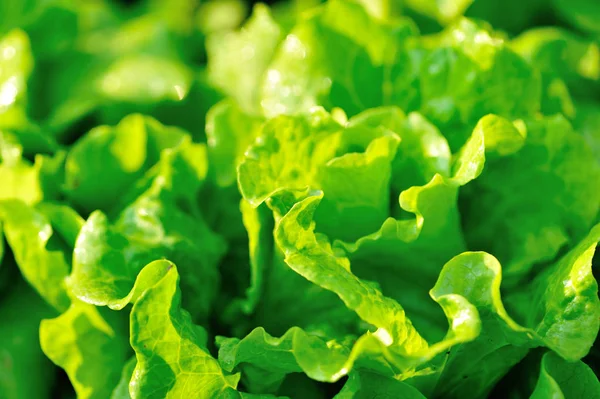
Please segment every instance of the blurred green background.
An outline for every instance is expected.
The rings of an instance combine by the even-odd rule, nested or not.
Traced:
[[[36,134],[41,126],[61,143],[69,144],[90,128],[102,124],[114,124],[130,112],[142,112],[153,116],[166,124],[176,124],[188,130],[199,140],[204,136],[204,114],[221,96],[218,90],[209,84],[206,73],[205,37],[239,28],[250,14],[255,1],[233,0],[200,1],[196,0],[3,0],[0,4],[0,35],[22,49],[13,62],[18,83],[17,102],[23,106],[0,113],[0,128]],[[566,27],[569,31],[597,40],[600,34],[600,1],[535,0],[360,0],[369,11],[382,18],[392,18],[397,15],[407,15],[415,19],[422,33],[434,33],[463,14],[488,21],[494,28],[514,37],[526,29],[541,26]],[[318,4],[320,0],[295,0],[291,1],[270,1],[274,17],[284,28],[292,26],[297,14]],[[0,74],[0,82],[13,72],[5,68]]]

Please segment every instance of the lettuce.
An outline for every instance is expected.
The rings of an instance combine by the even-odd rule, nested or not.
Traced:
[[[597,249],[600,238],[600,58],[597,3],[588,0],[540,2],[431,1],[287,0],[251,6],[242,0],[196,2],[143,0],[126,6],[116,1],[27,0],[19,4],[0,2],[0,322],[0,399],[284,398],[600,398],[598,263]]]

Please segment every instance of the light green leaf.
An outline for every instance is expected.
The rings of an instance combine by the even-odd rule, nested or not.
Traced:
[[[29,39],[26,33],[19,29],[15,29],[0,37],[0,128],[5,129],[21,129],[29,124],[26,113],[27,97],[27,82],[33,68],[33,58],[31,52]]]
[[[254,8],[252,15],[239,32],[216,33],[207,39],[208,71],[210,79],[221,89],[235,100],[242,110],[255,113],[260,109],[259,96],[259,89],[267,68],[282,38],[282,33],[278,24],[273,20],[267,7],[259,3]]]
[[[398,135],[401,140],[392,165],[392,179],[391,183],[394,194],[398,194],[409,187],[426,184],[437,174],[447,177],[450,175],[451,156],[450,149],[446,140],[435,126],[425,119],[421,114],[415,112],[405,115],[398,107],[380,107],[367,110],[350,119],[349,125],[366,125],[374,128],[383,127],[392,131]]]
[[[129,355],[127,338],[123,330],[125,324],[120,322],[118,315],[104,312],[89,304],[74,300],[68,310],[57,318],[44,320],[40,326],[40,340],[43,351],[52,361],[66,371],[78,397],[84,399],[107,398],[118,383],[121,370]]]
[[[49,219],[43,212],[28,206],[20,201],[1,201],[0,206],[0,220],[2,220],[5,237],[12,250],[17,264],[23,276],[47,302],[59,311],[66,310],[69,306],[70,301],[67,295],[65,284],[65,279],[69,272],[70,267],[66,254],[71,249],[64,245],[54,232]]]
[[[240,0],[225,0],[221,1],[210,1],[200,4],[196,18],[197,25],[201,32],[207,34],[235,29],[241,25],[247,15],[247,4]]]
[[[410,60],[395,63],[407,38],[414,35],[416,30],[410,21],[400,20],[388,24],[372,19],[359,4],[337,0],[329,2],[317,11],[306,15],[283,41],[266,73],[261,92],[261,106],[267,116],[305,111],[316,105],[322,105],[329,109],[335,106],[342,108],[350,117],[365,109],[381,105],[394,104],[404,105],[413,100],[414,94],[410,89],[399,95],[400,91],[410,85],[401,74],[409,71],[412,67]],[[362,26],[360,32],[352,26]]]
[[[76,241],[73,257],[73,271],[68,280],[69,287],[75,296],[86,303],[120,309],[131,301],[132,289],[140,271],[147,263],[155,259],[166,258],[180,263],[186,289],[186,306],[199,318],[206,317],[218,288],[219,278],[217,264],[225,249],[223,239],[210,230],[198,208],[197,195],[206,173],[206,154],[204,146],[185,141],[178,148],[163,150],[161,160],[133,190],[134,194],[141,190],[141,194],[119,214],[118,219],[112,224],[102,212],[93,212],[84,225]]]
[[[331,248],[325,237],[314,233],[315,224],[313,216],[322,195],[307,198],[295,204],[276,225],[275,236],[278,247],[283,251],[287,265],[299,274],[315,284],[335,293],[340,299],[364,321],[378,329],[374,334],[367,333],[360,338],[355,345],[352,353],[336,374],[331,378],[335,380],[348,372],[364,346],[377,353],[381,353],[389,364],[403,372],[411,373],[416,368],[454,344],[474,339],[479,334],[479,320],[476,309],[459,295],[449,294],[434,297],[446,314],[451,327],[444,340],[430,346],[420,335],[406,316],[403,308],[394,300],[385,296],[371,283],[363,281],[351,273],[349,259],[338,255]]]
[[[40,184],[40,164],[38,161],[37,165],[32,165],[27,161],[19,160],[12,164],[4,161],[0,164],[0,181],[2,181],[2,186],[0,189],[0,200],[7,200],[16,199],[21,200],[28,204],[33,204],[37,203],[43,199],[43,195],[42,188]]]
[[[109,101],[118,101],[136,103],[155,103],[162,100],[180,101],[186,97],[190,89],[193,76],[191,70],[184,64],[175,60],[147,55],[127,55],[117,60],[105,70],[96,83],[98,93]]]
[[[524,357],[528,349],[537,346],[547,346],[569,362],[577,361],[588,353],[600,328],[600,301],[598,297],[598,286],[591,271],[591,260],[600,237],[600,226],[596,226],[581,243],[554,265],[538,276],[530,286],[525,286],[518,297],[520,308],[517,314],[525,321],[521,326],[508,315],[501,298],[500,286],[502,278],[501,264],[492,256],[485,253],[464,253],[454,258],[444,266],[437,284],[431,292],[432,296],[451,292],[461,294],[477,307],[482,321],[482,335],[475,340],[461,345],[451,350],[436,391],[438,395],[446,397],[463,397],[477,392],[477,396],[484,396],[507,371]],[[473,360],[476,353],[478,361]],[[512,304],[510,296],[507,301]]]
[[[40,154],[36,154],[33,165],[23,157],[23,146],[17,141],[17,135],[0,131],[0,180],[3,184],[0,188],[0,200],[11,199],[19,199],[30,205],[36,204],[44,199],[46,200],[56,198],[58,193],[64,158],[64,153],[58,152],[53,158]]]
[[[415,0],[405,0],[404,2],[407,7],[419,13],[437,20],[440,24],[448,24],[464,14],[465,12],[474,1],[475,0],[421,0],[423,1]],[[393,2],[394,0],[389,1]]]
[[[401,1],[395,0],[359,0],[356,2],[360,4],[374,17],[383,20],[391,20],[401,14],[402,7],[403,5]]]
[[[238,368],[242,370],[243,382],[251,392],[276,392],[286,375],[303,371],[311,378],[319,380],[331,380],[339,370],[339,363],[344,361],[348,351],[340,346],[329,349],[324,340],[318,337],[309,335],[300,328],[294,327],[289,330],[280,338],[271,337],[263,328],[258,327],[241,340],[236,338],[217,337],[217,343],[219,347],[219,363],[224,370],[231,372]]]
[[[398,136],[384,128],[367,126],[356,123],[343,128],[320,108],[305,116],[282,116],[272,119],[265,124],[254,145],[250,147],[238,168],[238,178],[242,194],[254,207],[269,197],[283,190],[319,189],[326,193],[322,207],[316,215],[321,231],[335,238],[353,239],[376,230],[388,214],[389,184],[391,176],[391,166],[399,141]]]
[[[543,340],[545,344],[569,361],[579,360],[587,354],[592,346],[600,328],[600,299],[598,299],[598,286],[592,271],[592,261],[597,245],[600,240],[600,225],[596,225],[585,238],[580,241],[576,246],[556,263],[539,274],[532,284],[536,291],[526,290],[532,299],[521,303],[522,307],[531,309],[528,313],[527,322],[530,326],[535,326],[535,331]]]
[[[432,296],[441,295],[452,292],[463,296],[476,307],[481,317],[482,326],[481,335],[471,342],[450,349],[445,364],[435,391],[436,395],[452,398],[458,398],[466,395],[474,397],[485,397],[494,384],[513,366],[525,356],[529,348],[538,345],[533,332],[517,324],[507,313],[500,297],[501,267],[498,261],[491,255],[481,252],[468,252],[457,256],[446,263],[435,286],[431,291]]]
[[[305,189],[317,175],[318,168],[334,157],[339,145],[341,126],[331,119],[330,115],[321,109],[317,109],[311,114],[305,117],[301,116],[295,117],[281,116],[270,120],[262,126],[262,130],[255,142],[247,151],[244,158],[238,167],[238,179],[240,191],[245,199],[253,206],[257,206],[276,193],[285,189]]]
[[[206,348],[206,332],[200,327],[192,324],[190,314],[180,308],[181,296],[178,285],[179,277],[173,263],[163,262],[164,276],[146,289],[135,303],[131,312],[131,344],[136,353],[137,363],[130,385],[130,394],[133,399],[140,398],[144,399],[186,397],[211,398],[215,397],[230,398],[242,397],[235,389],[240,376],[225,374],[215,359],[211,357]]]

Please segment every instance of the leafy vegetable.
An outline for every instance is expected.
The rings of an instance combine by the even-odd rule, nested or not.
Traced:
[[[0,3],[0,322],[0,399],[264,398],[408,398],[600,398],[598,351],[600,324],[596,251],[600,239],[600,51],[597,4],[590,0],[517,1],[279,0],[267,5],[237,0],[116,1],[29,0]]]
[[[600,393],[600,386],[596,377],[589,367],[582,362],[570,363],[551,353],[547,353],[542,359],[542,363],[538,382],[532,395],[531,398],[556,397],[564,398],[569,397],[576,397],[580,395],[588,397],[597,397]]]

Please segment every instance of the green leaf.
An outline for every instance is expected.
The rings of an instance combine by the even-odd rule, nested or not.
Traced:
[[[52,225],[69,248],[73,248],[75,246],[76,238],[84,224],[85,221],[78,213],[68,206],[49,202],[45,202],[38,205],[37,206],[41,213],[47,217]]]
[[[543,338],[545,344],[569,361],[579,360],[587,354],[592,346],[600,328],[600,301],[598,297],[598,286],[592,271],[592,260],[595,250],[600,239],[600,225],[596,225],[576,246],[556,263],[538,275],[532,285],[535,290],[526,290],[532,299],[521,303],[521,309],[529,308],[527,323],[535,328],[536,333]]]
[[[129,392],[129,383],[132,378],[134,370],[136,366],[137,361],[134,355],[132,358],[127,361],[122,370],[121,377],[117,385],[113,391],[110,399],[131,399]]]
[[[596,2],[592,0],[578,0],[571,2],[567,2],[564,0],[553,0],[553,4],[563,17],[564,17],[575,26],[593,33],[597,33],[600,32],[600,28],[597,23],[598,19],[600,16],[600,5]]]
[[[166,258],[180,262],[182,272],[185,277],[186,297],[186,306],[193,312],[195,317],[205,318],[218,289],[217,263],[226,248],[222,238],[210,230],[198,208],[196,201],[199,189],[206,173],[206,154],[204,146],[185,141],[179,148],[163,150],[160,161],[133,191],[135,193],[141,189],[141,194],[121,212],[115,222],[111,223],[103,213],[98,211],[92,213],[82,228],[75,245],[73,257],[73,271],[68,280],[69,287],[75,296],[86,303],[120,309],[132,301],[132,289],[140,271],[147,263],[155,259]]]
[[[421,111],[427,116],[439,124],[448,124],[456,121],[467,122],[475,112],[475,108],[479,99],[477,96],[473,95],[478,89],[480,71],[476,63],[469,56],[459,49],[448,47],[442,47],[432,51],[425,57],[421,71],[420,89],[422,98],[421,105]]]
[[[339,141],[341,126],[331,119],[329,115],[322,108],[305,117],[301,116],[295,117],[281,116],[270,120],[264,124],[260,133],[253,146],[249,148],[238,168],[238,181],[241,194],[252,206],[257,206],[276,193],[285,189],[305,189],[317,173],[318,168],[334,157]]]
[[[440,24],[448,24],[464,14],[465,12],[474,1],[475,0],[460,0],[456,1],[448,0],[427,0],[423,1],[413,0],[405,0],[405,6],[419,13],[437,20]]]
[[[191,68],[189,62],[202,51],[202,41],[195,37],[191,38],[190,26],[194,11],[181,15],[189,26],[179,25],[175,27],[171,18],[183,11],[178,4],[168,10],[159,11],[160,6],[146,8],[142,7],[130,13],[103,2],[68,4],[76,10],[78,31],[76,43],[64,54],[53,54],[41,85],[44,89],[44,96],[37,111],[57,136],[67,140],[71,140],[76,122],[90,120],[113,124],[128,114],[140,112],[151,114],[166,123],[171,123],[171,118],[175,117],[181,127],[190,128],[188,120],[198,118],[203,126],[203,113],[193,114],[188,100],[193,97],[196,107],[198,83],[196,70]],[[177,119],[173,110],[185,116]],[[201,102],[210,101],[208,92]],[[170,118],[162,118],[166,112]]]
[[[600,328],[600,301],[598,297],[598,286],[592,274],[591,260],[600,237],[600,226],[596,226],[581,243],[554,265],[538,276],[530,286],[523,287],[517,298],[520,307],[515,314],[524,320],[524,325],[520,325],[509,316],[501,299],[500,286],[502,278],[502,270],[499,262],[491,255],[481,252],[464,253],[454,258],[444,266],[436,286],[431,290],[433,296],[451,292],[460,294],[476,307],[482,319],[482,334],[475,340],[451,349],[436,391],[440,395],[446,397],[461,397],[477,392],[477,396],[484,396],[505,373],[525,356],[529,348],[543,345],[551,349],[568,361],[577,361],[588,353]],[[507,302],[512,305],[513,300],[509,297]],[[474,361],[475,352],[478,360]]]
[[[543,93],[542,106],[544,113],[549,114],[560,112],[571,118],[576,117],[579,111],[573,104],[573,96],[591,96],[594,91],[600,78],[600,51],[596,43],[562,29],[550,27],[527,30],[511,42],[511,47],[542,72]]]
[[[514,154],[490,160],[481,176],[464,193],[461,211],[467,240],[470,247],[485,250],[497,256],[505,266],[505,273],[510,283],[525,276],[536,263],[551,261],[565,244],[574,242],[586,234],[600,207],[600,199],[594,195],[598,190],[600,179],[600,168],[583,137],[573,131],[568,122],[561,115],[515,123],[526,135],[524,146]]]
[[[410,21],[402,20],[388,24],[372,19],[359,4],[337,0],[329,2],[316,12],[306,14],[281,44],[266,73],[261,92],[261,106],[267,116],[305,111],[316,105],[322,105],[329,109],[335,106],[342,108],[350,117],[365,109],[381,105],[394,104],[404,105],[413,100],[414,94],[409,87],[405,94],[400,91],[410,85],[401,74],[412,69],[411,61],[405,58],[394,64],[407,38],[414,35],[416,30]],[[360,32],[351,26],[362,26]]]
[[[264,283],[264,275],[270,267],[273,258],[272,237],[272,218],[266,207],[253,208],[247,201],[242,200],[240,204],[240,209],[242,214],[244,226],[248,232],[248,240],[251,272],[250,281],[250,285],[247,289],[243,300],[234,302],[230,307],[235,308],[239,306],[244,313],[251,314],[255,309],[259,302],[262,295]]]
[[[116,314],[103,313],[94,306],[74,300],[68,310],[57,318],[44,320],[40,326],[40,340],[43,351],[53,362],[65,370],[79,398],[87,399],[96,398],[107,398],[118,383],[121,370],[128,357],[128,350],[127,338],[123,331],[124,323],[121,323]]]
[[[417,327],[430,339],[440,339],[446,328],[438,306],[428,300],[427,290],[434,285],[440,269],[447,260],[466,249],[461,229],[457,202],[458,188],[477,178],[483,169],[487,144],[486,137],[490,138],[490,152],[501,143],[507,143],[515,139],[513,130],[509,129],[498,117],[490,116],[482,119],[454,162],[452,178],[436,174],[424,185],[410,187],[400,194],[398,218],[388,217],[377,231],[352,242],[334,242],[334,247],[344,249],[353,265],[353,271],[362,278],[379,282],[383,292],[401,303]],[[431,133],[441,148],[449,152],[444,139],[434,135],[436,131],[421,117],[411,114],[401,130],[410,141],[412,136],[424,131]],[[414,173],[411,162],[397,162],[395,172],[399,180],[405,172]],[[410,156],[423,159],[424,154],[415,149]]]
[[[597,81],[600,77],[600,67],[598,63],[600,55],[598,44],[576,35],[564,29],[549,27],[528,30],[513,40],[510,45],[515,51],[546,73],[554,73],[564,79],[572,80],[577,77]]]
[[[0,200],[11,199],[19,199],[31,205],[35,204],[44,199],[53,199],[58,197],[59,186],[62,181],[62,172],[64,153],[58,152],[53,158],[37,153],[33,165],[23,157],[23,146],[18,142],[17,135],[0,132],[0,180],[4,183],[0,189]]]
[[[425,397],[416,389],[409,384],[373,373],[365,372],[351,373],[348,380],[340,392],[333,399],[360,399],[364,398],[399,399],[424,399]]]
[[[69,306],[70,302],[66,292],[65,279],[70,269],[69,261],[66,255],[70,250],[69,246],[64,245],[54,232],[50,220],[42,211],[28,206],[20,201],[0,201],[0,218],[2,222],[5,237],[14,254],[15,260],[23,276],[46,301],[56,309],[60,311],[66,310]]]
[[[492,113],[512,120],[517,118],[532,117],[540,110],[541,94],[541,80],[538,71],[534,69],[523,59],[509,48],[506,42],[489,28],[482,24],[463,18],[451,25],[437,36],[423,40],[424,47],[431,49],[422,62],[420,69],[421,111],[441,128],[453,149],[460,148],[468,138],[470,128],[476,124],[479,119],[487,114]]]
[[[262,122],[261,118],[251,116],[245,113],[234,103],[228,100],[223,100],[210,109],[207,115],[206,133],[207,137],[208,152],[210,164],[214,171],[217,183],[221,186],[230,186],[236,182],[236,167],[243,158],[245,151],[253,142],[259,131]]]
[[[600,126],[600,107],[589,103],[578,104],[577,118],[574,122],[574,125],[584,138],[588,145],[591,149],[598,163],[600,164],[600,130],[598,130],[596,126]]]
[[[265,272],[263,293],[252,320],[254,326],[262,326],[272,334],[283,335],[292,326],[297,326],[308,332],[319,336],[337,338],[341,339],[346,336],[356,334],[359,330],[359,321],[356,315],[347,309],[335,294],[311,283],[291,269],[283,260],[283,253],[275,246],[273,258],[269,268]]]
[[[242,339],[217,337],[217,343],[219,347],[219,362],[224,370],[230,372],[241,368],[244,384],[250,391],[263,392],[276,392],[286,375],[291,373],[304,372],[311,378],[320,381],[335,381],[344,375],[348,370],[339,372],[347,363],[350,351],[343,345],[334,341],[327,342],[322,338],[309,334],[297,327],[290,328],[281,338],[273,337],[260,327],[255,329]]]
[[[481,252],[468,252],[456,256],[444,265],[436,285],[431,291],[431,295],[442,295],[452,292],[463,296],[477,308],[482,324],[481,334],[473,341],[450,349],[442,372],[435,390],[436,394],[445,397],[462,397],[466,395],[474,397],[485,397],[496,382],[513,366],[525,356],[529,348],[538,345],[533,339],[533,332],[517,324],[507,313],[500,297],[501,267],[498,261],[491,255]]]
[[[186,65],[174,60],[146,55],[129,55],[117,60],[98,78],[96,90],[102,97],[109,101],[127,102],[140,104],[153,103],[163,100],[179,101],[186,97],[190,89],[192,78],[192,73]]]
[[[19,154],[30,159],[34,159],[37,154],[54,154],[59,150],[59,146],[56,141],[43,130],[37,126],[33,125],[29,125],[23,130],[0,131],[2,145],[2,158],[6,156],[6,160],[11,159],[17,159]]]
[[[27,96],[27,82],[33,68],[33,58],[31,52],[29,39],[26,33],[19,29],[15,29],[0,37],[0,129],[20,129],[28,125],[28,119],[26,114]]]
[[[479,331],[479,320],[476,309],[461,296],[452,294],[435,296],[434,300],[439,303],[446,314],[451,327],[444,340],[430,346],[420,335],[407,317],[403,308],[394,300],[385,296],[371,283],[359,279],[351,272],[349,259],[341,256],[332,250],[325,237],[314,233],[315,224],[313,218],[314,213],[322,195],[307,198],[295,204],[276,225],[275,235],[277,245],[284,252],[286,264],[296,272],[315,284],[333,292],[365,322],[375,327],[377,331],[372,334],[368,332],[360,338],[354,346],[353,352],[334,375],[328,378],[336,380],[349,371],[358,355],[367,348],[369,352],[381,353],[389,364],[403,372],[411,373],[418,367],[449,347],[458,343],[474,339]]]
[[[208,68],[209,77],[219,88],[236,101],[243,110],[249,112],[256,112],[260,109],[259,96],[259,89],[267,68],[282,38],[282,33],[278,24],[273,20],[267,7],[261,4],[254,7],[252,15],[239,32],[229,32],[212,34],[207,40]]]
[[[97,209],[110,210],[115,198],[133,184],[144,172],[158,161],[161,150],[177,146],[186,136],[185,132],[177,128],[164,126],[152,118],[134,115],[124,118],[116,127],[102,126],[96,127],[73,146],[67,155],[65,188],[69,197],[78,205],[89,211]]]
[[[541,364],[541,368],[538,381],[534,391],[530,398],[532,399],[553,398],[575,398],[579,397],[594,398],[600,398],[600,383],[597,377],[591,369],[585,363],[578,361],[574,363],[570,363],[555,354],[550,352],[545,354],[542,358]]]
[[[206,332],[201,327],[193,325],[189,314],[180,308],[181,296],[178,285],[179,277],[173,263],[163,262],[164,276],[146,289],[135,303],[131,312],[131,344],[136,353],[137,363],[130,386],[131,398],[167,398],[197,396],[207,398],[213,397],[232,398],[242,397],[235,389],[240,376],[225,374],[215,359],[211,357],[206,348]]]
[[[319,230],[328,236],[343,239],[352,239],[370,233],[378,228],[389,212],[390,181],[392,172],[392,164],[400,139],[393,133],[376,131],[356,124],[348,127],[343,131],[337,156],[323,165],[317,176],[317,187],[326,193],[321,206],[315,217],[319,225]]]
[[[405,115],[398,107],[380,107],[367,110],[350,119],[349,125],[366,125],[374,128],[383,127],[392,131],[398,135],[401,140],[392,165],[392,179],[391,184],[395,195],[410,187],[426,184],[437,174],[446,177],[450,176],[451,155],[448,143],[436,127],[420,114],[416,112]]]
[[[321,231],[333,237],[352,239],[376,230],[387,215],[389,196],[389,181],[391,177],[391,165],[399,140],[396,135],[382,128],[374,128],[356,123],[343,128],[320,108],[305,116],[282,116],[272,119],[265,124],[254,145],[250,147],[238,168],[238,178],[242,195],[253,205],[257,206],[267,198],[285,190],[321,189],[326,193],[322,208],[317,215]]]
[[[51,396],[51,389],[53,384],[54,372],[52,365],[46,358],[40,348],[38,333],[40,320],[53,315],[54,311],[34,292],[21,280],[12,280],[9,292],[2,296],[2,302],[0,306],[0,315],[3,325],[0,331],[0,361],[2,365],[0,369],[0,393],[3,399],[15,399],[46,398]]]

